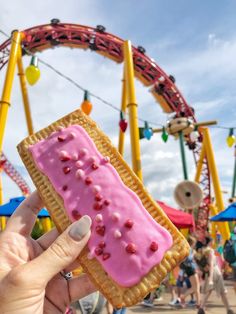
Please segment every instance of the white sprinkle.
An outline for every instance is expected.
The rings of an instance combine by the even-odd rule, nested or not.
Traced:
[[[90,251],[87,255],[87,258],[90,260],[94,258],[94,253],[93,255]]]
[[[93,187],[93,191],[95,194],[101,191],[101,187],[98,185],[94,185]]]
[[[64,127],[62,126],[58,126],[58,131],[60,131],[64,130]]]
[[[120,217],[120,214],[117,212],[113,212],[112,215],[112,220],[115,221],[119,221]]]
[[[114,231],[114,237],[117,238],[121,238],[122,235],[120,231],[118,229]]]
[[[75,172],[77,173],[75,174],[77,179],[79,179],[83,177],[84,173],[85,172],[81,169],[79,169]]]
[[[110,161],[110,157],[109,156],[105,156],[103,159],[105,163],[109,163]]]
[[[80,155],[83,156],[87,155],[88,151],[86,148],[82,148],[80,151]]]
[[[90,157],[89,161],[92,163],[96,162],[97,158],[95,156],[91,156],[93,157]]]
[[[76,133],[75,132],[71,132],[69,133],[71,138],[73,139],[76,138]]]
[[[98,222],[100,222],[104,219],[103,218],[102,214],[97,214],[95,217],[95,221]]]
[[[75,164],[77,168],[81,168],[82,167],[84,163],[80,160],[78,160],[78,162],[77,160]]]
[[[59,152],[59,158],[62,159],[66,157],[70,157],[69,156],[68,152],[67,152],[63,150]]]
[[[77,159],[78,161],[78,157],[79,158],[77,153],[73,153],[72,155],[72,159],[76,161]]]

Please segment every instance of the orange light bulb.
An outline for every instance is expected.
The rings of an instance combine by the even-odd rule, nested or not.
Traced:
[[[88,91],[85,91],[84,96],[84,100],[81,105],[81,108],[84,113],[88,115],[91,113],[93,106],[91,102],[89,100]]]

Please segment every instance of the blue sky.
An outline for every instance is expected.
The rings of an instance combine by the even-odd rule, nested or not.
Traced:
[[[17,28],[21,30],[49,22],[51,18],[58,18],[62,21],[92,26],[103,24],[109,32],[123,39],[130,39],[134,46],[142,45],[146,50],[149,57],[153,58],[166,73],[174,75],[178,86],[188,103],[195,108],[198,120],[218,119],[219,125],[236,127],[236,22],[235,18],[236,4],[234,0],[217,1],[209,0],[205,1],[189,0],[145,1],[123,0],[119,1],[85,0],[52,1],[41,1],[34,5],[28,0],[11,0],[1,5],[0,28],[8,33]],[[39,56],[76,81],[81,85],[115,105],[120,107],[122,67],[90,51],[82,51],[75,49],[60,48],[45,51]],[[172,194],[175,186],[183,178],[178,143],[171,138],[167,144],[162,143],[160,136],[156,135],[149,141],[141,141],[143,173],[145,185],[154,197],[174,205]],[[37,130],[79,107],[83,96],[82,92],[74,87],[41,64],[41,78],[37,85],[29,88],[29,92],[35,129]],[[27,135],[22,108],[22,102],[18,83],[16,78],[12,94],[12,106],[10,110],[4,146],[4,150],[10,159],[30,182],[15,149],[18,142]],[[233,149],[229,149],[225,143],[228,131],[212,128],[211,132],[222,188],[230,193],[233,173]],[[168,118],[151,96],[148,90],[140,82],[136,81],[137,100],[139,105],[139,117],[164,124]],[[117,141],[119,113],[92,98],[94,109],[91,116],[110,137],[116,146]],[[4,175],[4,196],[6,200],[10,197],[19,195],[19,190]],[[193,180],[195,170],[192,155],[186,151],[190,176]],[[125,157],[130,164],[129,135],[127,131],[126,152]],[[4,77],[4,71],[0,71],[0,87],[2,88]],[[24,59],[25,68],[29,62],[29,57]],[[6,38],[0,34],[0,43]]]

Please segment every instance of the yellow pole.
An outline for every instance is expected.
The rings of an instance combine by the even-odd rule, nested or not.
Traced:
[[[195,178],[195,182],[198,183],[200,182],[200,178],[203,165],[203,161],[205,157],[206,154],[204,146],[204,143],[202,143],[202,148],[199,159],[197,164],[197,168]]]
[[[224,241],[225,241],[230,238],[230,233],[229,224],[226,222],[214,222],[218,227],[218,229],[220,232]],[[214,216],[218,214],[218,212],[217,207],[212,204],[209,205],[209,206],[212,216]]]
[[[2,179],[2,170],[0,167],[0,205],[4,204],[3,203],[3,194]],[[6,223],[6,217],[2,216],[0,218],[0,231],[3,231],[5,229]]]
[[[132,52],[131,41],[124,41],[124,54],[125,72],[125,76],[127,87],[127,105],[129,112],[129,116],[130,136],[131,140],[132,160],[132,166],[135,173],[139,178],[142,181],[141,158],[140,143],[139,139],[138,118],[137,108],[138,106],[136,100],[135,92],[134,77],[134,72]]]
[[[124,73],[122,83],[122,97],[121,110],[124,114],[126,111],[127,98],[126,91],[125,72],[125,67],[124,69]],[[124,148],[125,132],[122,132],[120,128],[119,130],[119,138],[118,149],[119,153],[123,156],[124,152]]]
[[[45,218],[41,218],[43,228],[44,232],[47,232],[51,230],[51,222],[50,218],[46,217]]]
[[[213,148],[210,136],[210,133],[208,128],[202,128],[203,134],[203,143],[206,153],[208,163],[210,172],[212,179],[215,197],[217,209],[216,214],[221,211],[225,209],[223,199],[222,193],[220,185],[220,182],[216,165],[214,155]],[[222,236],[224,240],[228,239],[230,236],[229,228],[228,223],[226,223],[222,226],[224,226],[222,230]]]
[[[17,62],[18,68],[18,74],[19,76],[21,89],[24,107],[25,115],[27,124],[28,132],[29,135],[32,135],[34,131],[33,130],[33,126],[31,114],[30,109],[29,97],[28,96],[26,79],[23,66],[21,49],[19,49],[19,54]]]
[[[3,140],[6,123],[7,119],[8,109],[10,105],[10,99],[13,82],[15,68],[18,56],[18,49],[21,49],[20,45],[21,41],[21,33],[17,31],[14,31],[12,35],[12,41],[9,60],[5,78],[4,86],[3,87],[3,91],[0,103],[0,153],[2,150]]]

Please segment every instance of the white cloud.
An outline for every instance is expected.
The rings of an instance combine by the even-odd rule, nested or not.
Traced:
[[[158,42],[157,47],[153,43],[153,38],[145,38],[147,49],[158,62],[165,59],[165,54],[169,56],[168,63],[164,64],[164,70],[174,74],[177,79],[177,84],[186,99],[194,102],[197,116],[202,120],[207,120],[218,117],[220,112],[223,124],[226,123],[222,114],[226,105],[230,116],[235,118],[235,110],[228,107],[230,101],[235,102],[236,97],[233,86],[235,81],[236,65],[235,57],[236,53],[236,42],[234,38],[225,41],[213,33],[208,36],[204,50],[197,49],[190,54],[184,53],[184,46],[182,56],[179,60],[171,58],[172,39],[163,37]],[[109,31],[121,34],[127,26],[125,16],[119,25],[114,23],[112,16],[118,12],[103,12],[97,1],[68,1],[66,6],[62,0],[58,1],[38,2],[37,7],[32,13],[32,0],[6,2],[0,16],[0,23],[2,28],[9,33],[15,28],[24,29],[32,26],[49,22],[51,18],[58,17],[62,21],[94,26],[101,24],[105,25]],[[112,62],[93,52],[74,49],[59,48],[52,50],[48,50],[38,55],[43,59],[74,80],[84,87],[119,107],[121,100],[121,82],[123,70],[121,65]],[[175,186],[183,177],[179,149],[179,143],[170,138],[167,144],[163,144],[158,133],[150,141],[142,140],[141,145],[144,181],[148,189],[154,198],[162,200],[174,205],[172,194]],[[34,124],[37,130],[79,107],[83,96],[82,92],[41,64],[40,68],[42,73],[40,81],[33,87],[29,88],[29,93]],[[22,165],[15,148],[18,142],[27,135],[20,91],[16,76],[12,94],[12,105],[9,111],[9,115],[4,146],[5,151],[11,161],[18,166]],[[117,147],[118,131],[119,112],[92,98],[93,106],[92,117],[112,140]],[[164,124],[166,117],[147,89],[141,83],[136,82],[137,101],[139,105],[139,116],[146,120]],[[230,185],[230,171],[231,167],[227,160],[229,152],[225,152],[222,144],[223,136],[221,131],[213,130],[213,140],[216,151],[217,163],[222,180],[227,189]],[[19,190],[9,180],[4,177],[4,189],[5,199],[19,195]],[[186,151],[190,179],[194,178],[194,164],[191,152]],[[127,129],[126,135],[125,158],[131,165],[129,134]],[[0,71],[0,89],[3,85],[4,71]],[[135,28],[128,31],[136,38]],[[30,58],[24,58],[24,63],[26,67]],[[162,55],[156,56],[156,51],[161,51]],[[175,43],[179,42],[176,36]]]

